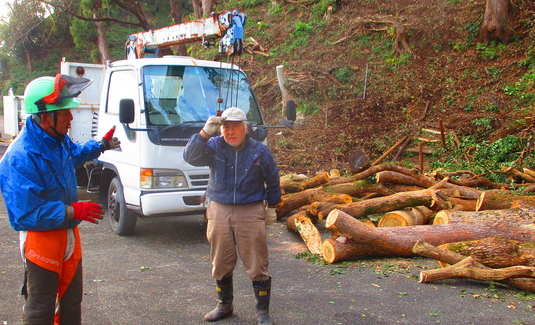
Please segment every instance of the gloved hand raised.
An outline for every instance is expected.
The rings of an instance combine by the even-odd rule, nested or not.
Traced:
[[[202,130],[209,136],[211,136],[215,134],[219,129],[221,125],[224,120],[224,118],[217,116],[213,116],[209,117],[204,126]]]
[[[107,150],[110,150],[115,149],[120,147],[120,142],[117,137],[113,137],[113,135],[115,131],[115,124],[104,136],[101,141],[99,141],[101,144],[101,151],[103,152]]]
[[[67,206],[67,213],[66,217],[77,220],[83,220],[98,224],[98,220],[103,218],[102,211],[99,204],[91,202],[75,202],[71,206]]]
[[[266,221],[266,226],[268,226],[277,220],[276,208],[267,207],[265,213],[266,211],[266,216],[265,223]]]

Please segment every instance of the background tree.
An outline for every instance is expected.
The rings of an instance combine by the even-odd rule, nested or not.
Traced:
[[[510,6],[509,0],[487,0],[483,22],[480,29],[480,38],[483,42],[498,41],[505,43],[509,42],[513,33],[509,26]]]
[[[7,50],[10,55],[15,58],[24,58],[28,72],[33,71],[34,57],[42,53],[47,39],[47,31],[44,25],[46,14],[46,9],[39,3],[27,0],[16,1],[12,4],[11,11],[11,15],[8,24],[3,30],[2,38],[5,42],[3,47]]]
[[[198,19],[203,17],[207,17],[212,11],[213,4],[213,0],[192,0],[193,10],[194,8],[195,18]]]

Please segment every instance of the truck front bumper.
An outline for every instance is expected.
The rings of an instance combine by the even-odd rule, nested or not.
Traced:
[[[152,193],[148,192],[142,193],[140,197],[141,207],[141,214],[145,216],[151,216],[162,215],[203,213],[205,211],[206,207],[205,203],[203,199],[204,191],[184,191],[182,192],[164,192]]]

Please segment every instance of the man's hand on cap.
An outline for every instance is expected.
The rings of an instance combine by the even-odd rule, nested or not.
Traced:
[[[209,117],[204,126],[202,130],[209,136],[211,136],[215,134],[219,129],[225,119],[224,117],[214,116],[210,116],[212,117]]]

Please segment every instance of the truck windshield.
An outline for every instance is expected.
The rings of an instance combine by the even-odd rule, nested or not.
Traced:
[[[209,67],[167,66],[148,66],[143,69],[143,81],[145,106],[147,113],[149,125],[163,126],[185,124],[204,123],[210,116],[214,116],[218,110],[223,110],[229,107],[236,106],[243,110],[247,115],[249,122],[257,125],[262,123],[259,107],[244,73],[238,70]]]

